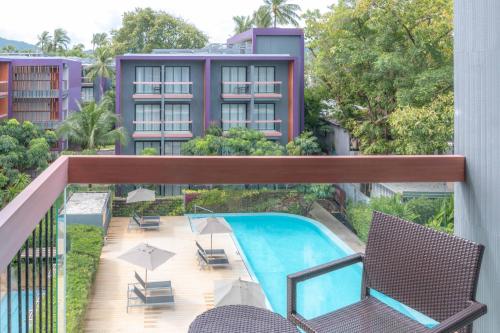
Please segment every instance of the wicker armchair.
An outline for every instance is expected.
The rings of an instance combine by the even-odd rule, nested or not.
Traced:
[[[346,333],[377,333],[446,333],[450,332],[471,333],[473,321],[488,312],[486,306],[475,301],[477,283],[484,246],[469,241],[432,230],[423,226],[375,211],[373,218],[366,249],[366,254],[355,254],[339,260],[299,272],[288,276],[288,298],[287,307],[288,319],[307,332],[321,333],[325,332]],[[330,313],[308,320],[302,317],[296,310],[297,283],[359,262],[363,263],[362,293],[361,301]],[[429,328],[399,313],[370,295],[370,289],[376,290],[440,322],[435,327]]]

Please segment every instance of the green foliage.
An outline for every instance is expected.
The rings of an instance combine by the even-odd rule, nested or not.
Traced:
[[[388,197],[372,198],[368,204],[360,202],[353,203],[349,203],[347,207],[347,217],[349,221],[361,240],[366,242],[371,222],[373,211],[378,211],[410,221],[425,225],[438,230],[453,230],[453,221],[448,219],[453,218],[453,206],[449,204],[450,198],[439,199],[427,198],[418,198],[404,201],[398,196],[392,197]],[[445,213],[441,212],[446,209]]]
[[[20,123],[16,119],[11,119],[7,121],[0,122],[0,207],[4,206],[29,184],[30,180],[29,174],[41,171],[46,168],[51,158],[50,151],[50,145],[56,142],[54,133],[50,131],[44,131],[27,121]]]
[[[193,25],[188,23],[182,19],[170,15],[163,11],[156,11],[150,8],[138,8],[133,11],[124,13],[122,21],[122,27],[117,30],[112,31],[112,45],[115,54],[134,53],[150,53],[153,49],[176,48],[182,49],[191,48],[200,48],[206,45],[208,41],[208,37]]]
[[[134,212],[138,212],[144,215],[165,216],[180,216],[184,214],[184,205],[183,198],[179,196],[177,197],[170,196],[158,198],[153,202],[140,202],[131,204],[127,204],[125,199],[121,198],[115,198],[113,201],[113,216],[118,217],[130,217]]]
[[[282,146],[265,138],[264,134],[259,131],[243,128],[232,128],[222,136],[222,131],[217,131],[212,129],[203,137],[194,138],[183,145],[182,152],[185,155],[262,155],[284,155],[284,150]]]
[[[235,25],[234,33],[237,34],[244,32],[252,28],[253,24],[253,18],[249,16],[233,16],[233,21]]]
[[[273,25],[276,29],[277,24],[284,25],[291,25],[298,26],[299,24],[298,20],[300,19],[299,13],[301,9],[299,5],[295,4],[288,3],[288,0],[264,0],[264,5],[261,6],[259,10],[266,11],[272,19]]]
[[[70,240],[70,250],[67,255],[67,265],[66,269],[67,279],[66,308],[66,330],[69,332],[83,332],[85,315],[91,293],[92,284],[93,284],[99,263],[99,259],[103,245],[103,235],[101,227],[81,225],[69,225],[67,228],[68,239]]]
[[[319,154],[321,151],[317,138],[311,132],[307,131],[302,133],[292,141],[286,145],[286,149],[289,155],[295,156],[312,155]]]
[[[335,118],[359,140],[362,152],[369,154],[394,152],[393,133],[389,120],[392,113],[405,107],[420,108],[426,106],[434,108],[432,104],[438,97],[451,91],[453,78],[452,71],[453,50],[452,31],[452,0],[411,0],[407,1],[395,0],[342,0],[331,7],[331,11],[321,15],[319,11],[309,12],[305,15],[307,27],[306,34],[309,48],[313,57],[311,69],[318,83],[322,85],[327,93],[327,99],[335,100],[337,104],[334,114]],[[449,127],[446,115],[433,120],[444,121],[440,126]],[[406,144],[398,144],[397,147],[406,147]],[[424,121],[424,115],[419,120]]]
[[[111,108],[109,101],[105,98],[98,104],[94,102],[87,103],[80,107],[80,112],[74,112],[62,123],[57,132],[60,137],[68,140],[73,143],[78,144],[84,149],[97,149],[104,146],[113,144],[117,141],[123,144],[126,142],[126,130],[122,127],[114,128],[118,123],[118,118]]]
[[[114,57],[111,48],[107,45],[103,45],[95,49],[93,54],[94,62],[89,68],[87,74],[87,78],[93,81],[99,80],[99,87],[101,94],[101,96],[104,95],[104,79],[113,79],[114,75]]]
[[[428,105],[421,107],[407,107],[399,108],[389,116],[389,122],[393,138],[394,151],[399,154],[425,154],[444,153],[448,151],[450,147],[448,143],[453,140],[453,128],[454,114],[453,93],[440,96]]]
[[[141,155],[148,156],[153,156],[158,155],[158,152],[156,148],[151,147],[147,147],[142,150]]]

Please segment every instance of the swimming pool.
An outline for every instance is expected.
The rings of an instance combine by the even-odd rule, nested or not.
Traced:
[[[233,238],[254,280],[258,281],[262,287],[273,311],[286,316],[287,275],[321,264],[344,257],[354,252],[329,230],[316,221],[301,216],[279,213],[258,213],[254,214],[208,214],[224,217],[233,229]],[[361,292],[361,278],[362,272],[361,265],[358,264],[311,279],[299,284],[297,294],[298,298],[297,305],[298,312],[306,318],[312,318],[359,301]],[[396,303],[382,294],[375,293],[375,296],[401,312],[429,327],[434,326],[436,322],[416,312],[401,304]],[[190,219],[208,215],[189,215]]]
[[[18,314],[19,310],[18,305],[18,295],[17,291],[12,291],[11,296],[11,328],[12,332],[25,332],[25,326],[26,320],[24,311],[26,302],[26,291],[21,291],[21,304],[23,311],[21,319],[22,323],[22,329],[23,330],[19,329]],[[8,299],[7,295],[4,295],[1,300],[0,305],[0,332],[8,332],[7,312],[8,314]],[[28,294],[29,299],[28,302],[29,313],[32,309],[33,295],[33,291],[29,290]]]

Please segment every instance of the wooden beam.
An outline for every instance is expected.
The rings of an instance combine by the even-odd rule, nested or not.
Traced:
[[[348,156],[274,157],[264,156],[260,157],[220,156],[188,156],[71,156],[69,162],[68,182],[73,183],[118,184],[257,184],[328,183],[412,182],[462,182],[465,178],[465,160],[463,156]]]

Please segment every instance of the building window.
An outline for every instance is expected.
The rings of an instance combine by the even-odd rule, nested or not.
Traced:
[[[188,123],[190,119],[190,104],[165,104],[164,116],[165,124],[165,131],[189,131],[190,127]]]
[[[135,154],[137,155],[141,155],[143,150],[146,148],[154,148],[156,151],[158,156],[159,155],[161,154],[160,147],[161,149],[161,145],[160,141],[136,141],[135,144]]]
[[[275,123],[273,122],[275,119],[275,105],[271,103],[260,103],[254,105],[253,122],[254,120],[253,128],[257,130],[275,130]]]
[[[141,94],[161,94],[161,67],[157,66],[153,67],[149,66],[136,66],[135,85],[135,92]],[[145,84],[141,84],[142,81]],[[159,84],[153,84],[157,82]]]
[[[249,87],[247,83],[247,68],[243,66],[232,66],[228,67],[226,66],[222,68],[222,79],[223,83],[222,88],[222,93],[227,94],[249,94]],[[236,83],[230,83],[234,81]]]
[[[246,122],[247,104],[222,104],[222,125],[224,132],[234,127],[246,127]]]
[[[181,155],[182,149],[182,145],[186,142],[184,141],[165,141],[164,144],[164,155],[170,156]]]
[[[256,69],[256,81],[261,83],[266,82],[275,82],[275,67],[271,66],[257,66]],[[255,93],[275,93],[275,83],[267,83],[265,84],[255,84]]]
[[[165,67],[165,94],[190,94],[190,84],[175,84],[178,82],[183,82],[187,83],[190,82],[190,67],[184,66],[180,66],[176,67]]]
[[[136,122],[135,131],[161,131],[160,114],[160,104],[136,104],[135,107],[135,118]]]
[[[90,102],[94,101],[94,91],[93,87],[83,87],[81,92],[82,94],[82,96],[81,97],[83,102]]]

